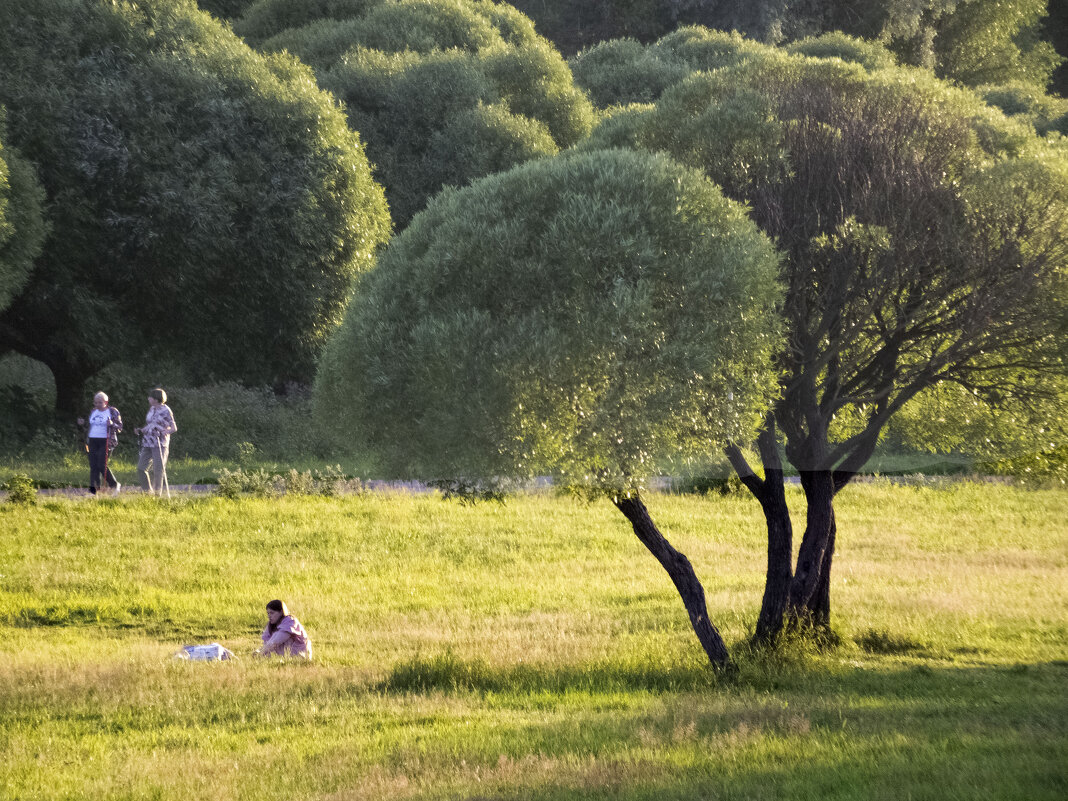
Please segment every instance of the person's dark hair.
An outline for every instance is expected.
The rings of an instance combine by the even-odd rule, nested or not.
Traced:
[[[167,397],[166,392],[161,388],[154,388],[148,392],[148,395],[156,400],[162,404],[166,403]]]
[[[266,605],[266,610],[273,611],[281,612],[283,617],[289,614],[287,607],[283,601],[277,599],[269,601]],[[269,619],[267,626],[267,630],[269,634],[273,634],[277,630],[278,626],[270,622]]]

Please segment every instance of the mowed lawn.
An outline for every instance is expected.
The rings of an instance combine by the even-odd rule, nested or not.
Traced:
[[[840,647],[820,656],[795,647],[776,659],[752,655],[743,647],[763,590],[764,528],[758,505],[744,497],[649,495],[647,505],[669,540],[690,557],[707,590],[710,614],[737,655],[738,675],[720,680],[708,669],[672,584],[612,505],[537,494],[474,507],[403,494],[265,499],[49,499],[29,508],[0,503],[0,797],[7,799],[835,799],[1064,799],[1068,788],[1068,493],[962,483],[927,489],[872,483],[842,493],[832,600]],[[312,665],[252,660],[267,599],[284,598],[312,635],[317,657]],[[229,664],[183,663],[171,658],[184,643],[222,642],[242,658]],[[803,498],[794,492],[795,526],[803,525]]]

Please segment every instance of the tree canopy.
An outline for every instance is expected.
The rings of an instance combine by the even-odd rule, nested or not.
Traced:
[[[344,102],[352,129],[359,131],[388,197],[395,224],[401,229],[443,185],[460,185],[531,159],[551,155],[584,139],[593,125],[593,111],[583,92],[574,86],[569,68],[553,47],[535,33],[531,21],[508,6],[481,0],[404,0],[388,3],[326,1],[297,6],[274,0],[261,0],[237,27],[266,51],[289,51],[314,67],[319,83]],[[292,27],[279,28],[292,19]]]
[[[135,5],[81,0],[12,0],[0,6],[0,102],[8,108],[8,139],[35,168],[45,192],[51,232],[24,288],[0,317],[0,350],[14,350],[47,363],[55,374],[61,407],[78,405],[82,381],[110,362],[180,352],[194,379],[214,377],[259,382],[310,378],[319,348],[347,300],[354,275],[366,267],[390,230],[382,189],[373,182],[363,149],[331,97],[317,88],[309,69],[284,56],[261,57],[189,0],[146,0]]]
[[[779,53],[692,76],[667,91],[655,106],[630,110],[600,126],[587,146],[624,143],[668,154],[708,174],[730,197],[750,203],[754,220],[782,248],[789,344],[781,356],[781,396],[763,428],[760,451],[766,475],[779,475],[777,482],[757,478],[737,448],[729,452],[737,469],[758,497],[779,516],[773,600],[761,616],[766,632],[781,625],[787,587],[794,611],[824,613],[835,527],[831,499],[867,460],[888,420],[922,390],[948,380],[981,394],[1024,392],[1020,374],[1063,373],[1063,318],[1068,242],[1068,156],[1062,141],[1039,139],[1028,126],[1011,122],[967,90],[955,89],[919,70],[879,69]],[[809,519],[795,574],[790,573],[789,518],[784,519],[777,437],[782,435],[788,460],[800,471],[809,497]]]
[[[565,156],[534,162],[439,195],[384,252],[376,269],[362,279],[345,319],[323,357],[316,387],[316,411],[390,473],[458,480],[469,485],[549,474],[589,495],[611,497],[678,587],[697,635],[712,662],[724,664],[727,650],[708,618],[703,590],[688,560],[668,544],[653,523],[639,496],[646,478],[732,438],[749,434],[759,420],[774,382],[769,363],[778,345],[776,254],[739,205],[728,202],[708,180],[664,157],[616,150]]]
[[[775,346],[775,256],[767,239],[706,180],[662,157],[606,151],[536,162],[439,195],[383,253],[375,270],[362,279],[342,325],[323,356],[317,386],[317,407],[380,459],[387,473],[436,477],[560,475],[567,483],[618,493],[632,490],[669,460],[707,452],[709,444],[750,431],[769,389],[767,363]]]

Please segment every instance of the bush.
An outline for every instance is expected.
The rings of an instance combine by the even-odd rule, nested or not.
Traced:
[[[879,43],[856,38],[837,31],[817,36],[809,37],[793,43],[786,48],[790,52],[817,58],[839,58],[844,61],[861,64],[868,71],[895,66],[894,55]]]
[[[618,39],[601,43],[580,53],[570,60],[575,83],[586,90],[595,104],[601,108],[632,103],[644,103],[656,101],[665,89],[683,80],[692,70],[687,65],[659,57],[634,40]]]
[[[1012,477],[1019,483],[1029,486],[1068,486],[1068,444],[1060,444],[1043,451],[1007,458],[976,463],[977,472]]]
[[[283,474],[271,473],[264,469],[248,470],[241,468],[234,470],[225,469],[217,470],[218,481],[215,494],[234,500],[244,494],[260,497],[275,497],[283,494],[304,496],[317,495],[332,497],[347,491],[355,493],[363,492],[363,483],[358,479],[350,479],[341,471],[340,464],[321,470],[300,472],[294,468]]]
[[[287,394],[280,395],[265,387],[249,388],[235,383],[225,382],[196,388],[175,388],[169,391],[169,399],[179,430],[172,438],[171,457],[205,458],[212,456],[234,460],[246,467],[256,458],[283,460],[309,455],[326,456],[332,452],[326,433],[313,425],[310,412],[310,400],[305,389],[292,385]],[[127,427],[135,418],[129,414]]]
[[[704,495],[716,493],[723,496],[748,495],[748,490],[737,475],[725,472],[712,475],[707,474],[687,476],[672,480],[671,487],[673,491],[680,494],[693,494]]]
[[[987,103],[1002,110],[1006,115],[1021,118],[1031,124],[1041,136],[1054,131],[1068,135],[1068,100],[1047,94],[1039,87],[1020,81],[980,87],[976,90]]]
[[[234,23],[234,31],[255,46],[287,29],[300,28],[319,21],[330,23],[360,17],[381,0],[304,0],[297,2],[290,0],[257,0],[248,5],[242,17]]]
[[[224,497],[235,499],[243,494],[251,494],[258,497],[267,497],[279,495],[278,476],[270,474],[262,468],[254,471],[245,471],[242,467],[232,471],[224,468],[217,471],[218,481],[215,493]]]
[[[1,487],[8,492],[8,503],[32,505],[36,503],[37,489],[34,482],[28,475],[20,473],[16,473],[7,480]]]

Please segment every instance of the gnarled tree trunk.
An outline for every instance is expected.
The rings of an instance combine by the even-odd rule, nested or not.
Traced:
[[[833,505],[834,490],[832,473],[828,470],[800,471],[801,482],[808,502],[806,528],[798,554],[796,570],[791,584],[788,616],[804,621],[808,616],[807,610],[819,584],[833,520]]]
[[[697,637],[712,664],[719,668],[730,666],[729,653],[719,632],[709,619],[703,587],[697,577],[688,558],[672,546],[660,532],[652,520],[643,502],[637,495],[633,497],[618,499],[614,503],[630,522],[636,535],[667,572],[681,597]]]
[[[806,608],[807,616],[814,627],[829,633],[830,629],[830,585],[831,569],[835,545],[836,527],[834,512],[832,506],[830,532],[821,567],[819,580],[814,593],[808,603]]]

